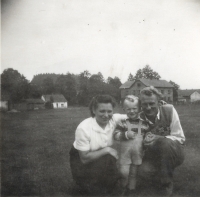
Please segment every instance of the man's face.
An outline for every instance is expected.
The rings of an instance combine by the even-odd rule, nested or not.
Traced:
[[[156,118],[158,112],[159,102],[158,104],[158,99],[156,95],[146,96],[148,95],[142,95],[141,100],[141,105],[144,112],[146,116],[152,118]]]

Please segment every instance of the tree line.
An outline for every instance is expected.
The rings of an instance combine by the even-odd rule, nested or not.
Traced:
[[[108,77],[108,79],[104,79],[103,75],[99,72],[96,74],[91,74],[86,70],[77,75],[69,73],[63,74],[39,74],[34,76],[31,82],[30,82],[21,74],[16,70],[9,68],[10,69],[5,69],[1,75],[1,90],[3,97],[6,97],[10,102],[14,103],[18,103],[25,99],[32,98],[40,98],[44,94],[63,94],[69,103],[69,105],[88,105],[92,97],[99,94],[111,94],[118,102],[120,99],[120,92],[119,88],[122,83],[118,77]]]
[[[119,88],[122,84],[118,77],[111,78],[113,77],[104,78],[101,72],[99,72],[96,74],[92,74],[86,70],[77,75],[71,73],[61,74],[48,73],[44,74],[39,74],[34,76],[31,82],[26,79],[27,78],[18,72],[19,71],[9,68],[5,69],[1,75],[1,93],[4,97],[6,96],[9,101],[13,103],[18,103],[25,99],[32,98],[40,98],[44,94],[63,94],[69,103],[69,105],[79,105],[84,106],[88,105],[92,97],[99,94],[109,94],[115,98],[118,103],[121,99],[120,94],[120,90]],[[156,72],[152,70],[150,66],[146,65],[143,69],[139,69],[134,76],[130,73],[127,80],[134,80],[140,78],[156,79],[160,79],[160,75]],[[174,87],[174,91],[175,97],[179,88],[179,86],[175,82],[169,81]]]

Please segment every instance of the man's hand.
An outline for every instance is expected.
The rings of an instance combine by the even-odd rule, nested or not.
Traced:
[[[152,132],[148,132],[145,136],[144,142],[143,142],[145,147],[148,147],[153,145],[157,139],[162,138],[164,137],[162,136],[157,135],[150,133]]]

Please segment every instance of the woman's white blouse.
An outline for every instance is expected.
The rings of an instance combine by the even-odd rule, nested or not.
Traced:
[[[93,118],[91,117],[86,119],[79,124],[76,130],[75,135],[75,140],[73,144],[76,149],[82,151],[95,151],[112,145],[113,143],[113,133],[116,127],[118,121],[127,117],[126,115],[118,114],[114,114],[112,118],[104,129],[101,128],[96,121],[95,117]]]

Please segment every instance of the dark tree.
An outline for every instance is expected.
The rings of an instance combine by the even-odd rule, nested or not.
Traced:
[[[104,94],[105,92],[105,86],[104,79],[101,73],[97,73],[99,74],[93,74],[89,79],[89,99],[90,99],[95,96],[100,94]]]
[[[150,66],[146,65],[148,66],[146,66],[142,69],[140,69],[137,71],[135,77],[134,75],[134,79],[142,78],[151,79],[155,79],[159,80],[161,77],[158,73],[152,70]]]
[[[130,73],[128,77],[128,81],[133,81],[134,79],[133,75]]]
[[[42,94],[42,86],[30,83],[30,92],[29,97],[34,98],[41,98]]]
[[[18,71],[11,68],[7,68],[9,69],[5,69],[1,75],[1,79],[2,95],[5,94],[9,96],[10,100],[10,101],[14,103],[19,102],[23,99],[24,99],[28,98],[30,91],[30,85],[28,80],[21,74]]]
[[[104,82],[104,78],[101,72],[98,72],[98,74],[95,74],[91,75],[90,79],[89,79],[91,83],[95,82],[96,83],[101,83],[102,82],[103,83]]]
[[[89,92],[89,79],[91,75],[89,72],[89,71],[86,70],[84,71],[83,72],[79,74],[79,88],[77,94],[77,101],[79,105],[82,105],[87,106],[89,102],[88,96]]]
[[[66,98],[70,105],[71,104],[75,104],[76,102],[76,82],[74,76],[70,73],[65,74],[67,75],[62,75],[58,77],[56,82],[55,85],[56,93],[63,94],[65,98]]]
[[[48,77],[44,79],[42,85],[42,92],[45,94],[53,94],[55,89],[54,87],[54,83],[52,78],[50,77]]]
[[[108,77],[107,82],[109,85],[112,85],[116,87],[117,88],[119,88],[122,84],[119,78],[117,77],[114,78]]]

